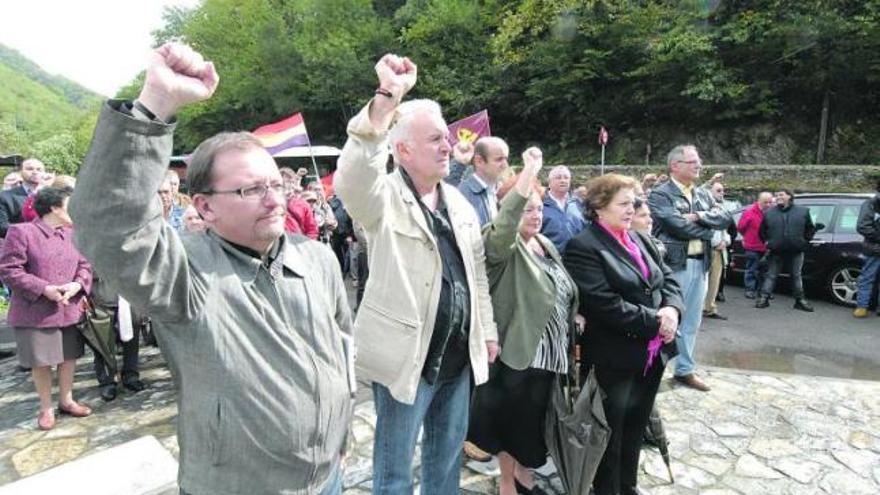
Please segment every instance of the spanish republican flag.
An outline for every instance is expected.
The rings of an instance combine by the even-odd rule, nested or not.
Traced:
[[[301,113],[298,113],[278,122],[262,126],[256,129],[253,133],[262,143],[269,153],[273,155],[283,150],[294,147],[302,146],[306,146],[310,145],[304,120]]]

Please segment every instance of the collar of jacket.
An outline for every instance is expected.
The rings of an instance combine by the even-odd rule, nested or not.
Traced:
[[[304,278],[309,265],[291,239],[284,233],[278,240],[277,254],[269,265],[269,272],[275,276],[282,267],[287,268],[299,277]],[[234,261],[233,265],[238,276],[245,282],[252,282],[256,277],[259,270],[263,264],[262,260],[254,257],[238,248],[232,243],[222,238],[214,232],[209,230],[208,236],[216,240]]]
[[[596,223],[590,223],[587,228],[591,228],[595,236],[599,239],[617,255],[638,277],[645,286],[652,287],[652,282],[645,278],[637,264],[625,247],[605,229]],[[654,261],[641,237],[636,232],[629,236],[639,248],[643,256],[645,262],[649,269],[649,277],[653,280],[659,272],[660,268]]]
[[[436,236],[434,232],[433,225],[428,218],[429,210],[420,199],[419,195],[411,178],[404,168],[398,165],[396,171],[402,182],[401,191],[402,200],[407,203],[417,224],[428,234],[429,239],[436,244]],[[441,181],[436,185],[438,198],[435,211],[439,211],[446,210],[445,194],[443,189],[445,182]]]
[[[41,217],[36,217],[32,222],[47,238],[51,237],[57,233],[62,239],[66,237],[70,227],[53,228],[43,221]]]

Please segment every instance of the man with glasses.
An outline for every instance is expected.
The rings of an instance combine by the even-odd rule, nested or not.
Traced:
[[[283,180],[272,157],[250,133],[221,133],[201,143],[193,154],[186,173],[194,204],[209,230],[176,236],[162,218],[162,207],[156,197],[171,153],[174,116],[183,106],[210,98],[219,82],[213,65],[187,46],[169,43],[154,51],[139,98],[133,102],[111,101],[103,106],[90,150],[71,201],[78,246],[119,293],[138,308],[149,313],[164,354],[179,386],[178,436],[180,448],[180,493],[198,494],[281,493],[339,494],[341,490],[341,459],[351,418],[353,377],[345,344],[350,338],[350,313],[339,269],[332,252],[306,237],[284,235],[285,199]]]
[[[723,230],[732,224],[732,217],[719,206],[708,191],[694,185],[702,169],[702,162],[694,145],[679,145],[672,149],[667,158],[670,174],[670,180],[654,187],[648,199],[654,222],[653,233],[667,248],[665,260],[682,290],[685,307],[676,341],[679,354],[676,360],[674,378],[682,384],[701,391],[707,391],[711,388],[695,374],[694,351],[697,333],[701,325],[703,304],[707,291],[707,273],[710,266],[712,253],[711,242],[717,230]]]

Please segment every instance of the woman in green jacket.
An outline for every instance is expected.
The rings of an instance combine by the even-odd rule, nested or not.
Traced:
[[[499,189],[499,196],[503,195],[498,217],[483,230],[487,269],[494,313],[501,343],[500,361],[493,365],[488,383],[476,388],[472,407],[468,439],[482,449],[498,456],[501,471],[500,494],[543,493],[535,484],[530,468],[538,468],[546,462],[547,452],[543,437],[543,425],[553,378],[568,371],[569,338],[576,319],[575,311],[578,306],[577,288],[563,267],[560,257],[552,242],[540,234],[543,207],[540,187],[535,179],[542,164],[541,150],[531,148],[523,154],[524,170]]]

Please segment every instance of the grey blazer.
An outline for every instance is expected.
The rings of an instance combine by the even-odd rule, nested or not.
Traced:
[[[263,493],[282,494],[316,493],[338,466],[352,413],[352,401],[347,379],[342,334],[351,332],[350,313],[337,262],[331,252],[318,243],[301,236],[281,238],[276,258],[267,265],[239,250],[212,232],[178,235],[163,220],[157,194],[171,152],[173,125],[137,120],[120,110],[121,102],[110,101],[102,110],[91,147],[82,169],[70,205],[78,245],[111,287],[135,305],[148,313],[179,390],[178,436],[180,448],[179,486],[186,492],[220,494]]]

